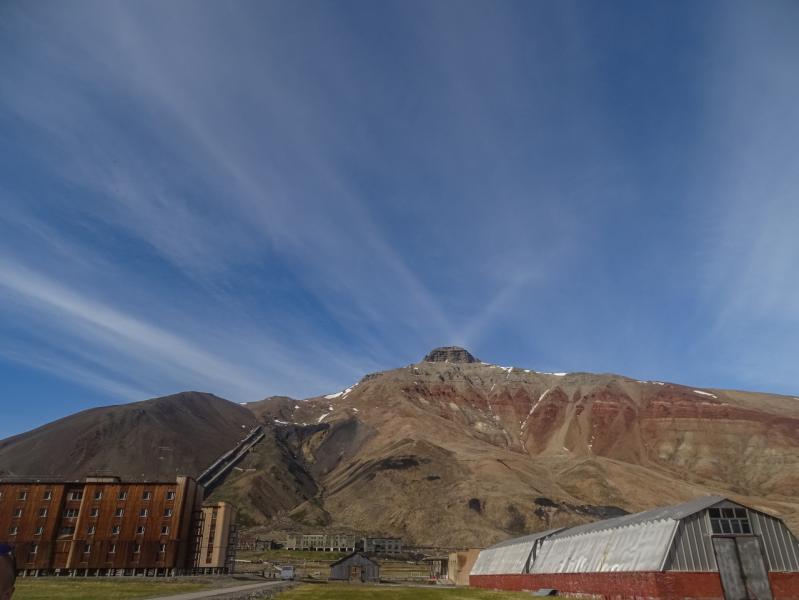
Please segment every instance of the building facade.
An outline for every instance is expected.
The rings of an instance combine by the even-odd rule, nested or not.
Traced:
[[[470,584],[478,587],[517,590],[557,589],[560,593],[602,597],[612,600],[637,599],[681,600],[688,597],[698,600],[799,600],[799,542],[780,519],[721,497],[711,496],[681,504],[560,530],[554,530],[503,542],[481,552],[471,571]]]
[[[202,517],[198,525],[200,531],[196,567],[195,571],[199,574],[211,574],[230,573],[234,571],[237,542],[237,530],[235,524],[235,509],[231,504],[224,502],[203,505],[201,512]]]
[[[470,586],[469,579],[470,573],[480,553],[480,549],[470,549],[468,550],[455,552],[449,554],[448,568],[447,573],[447,579],[457,586]]]
[[[324,533],[316,534],[289,534],[286,539],[285,548],[289,550],[333,551],[340,552],[354,552],[359,541],[358,537],[353,535],[348,534],[334,533],[330,534]]]
[[[380,582],[380,565],[373,559],[360,552],[355,552],[333,563],[332,562],[329,580],[357,582]]]
[[[0,542],[14,546],[19,572],[23,575],[61,574],[84,575],[174,575],[191,573],[196,569],[203,532],[201,528],[203,488],[189,477],[178,477],[175,481],[131,482],[112,477],[92,477],[75,482],[31,480],[0,481]]]
[[[403,548],[401,538],[385,537],[366,537],[362,539],[362,548],[365,553],[384,554],[397,554],[402,553]]]

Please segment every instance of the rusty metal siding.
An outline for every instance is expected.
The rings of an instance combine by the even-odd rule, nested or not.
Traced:
[[[28,570],[137,568],[190,569],[194,558],[190,551],[194,541],[191,520],[197,502],[201,501],[195,481],[180,476],[175,482],[132,483],[112,481],[58,482],[0,482],[0,542],[14,544],[19,568]],[[143,535],[136,534],[139,526],[146,527]],[[128,492],[124,500],[119,498],[120,491]],[[169,527],[167,534],[160,533],[163,526]],[[169,492],[174,492],[174,500],[167,499]],[[116,516],[116,510],[122,508],[122,516]],[[160,552],[161,544],[166,545],[166,552]],[[148,511],[146,517],[140,513],[145,507]],[[24,500],[20,498],[20,492],[27,492]],[[43,517],[40,512],[45,507],[48,511]],[[165,509],[171,509],[171,515],[165,516]],[[119,533],[112,532],[115,526],[119,527]],[[9,535],[14,526],[17,534]]]

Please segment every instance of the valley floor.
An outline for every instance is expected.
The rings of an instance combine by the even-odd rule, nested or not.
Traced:
[[[188,582],[177,583],[152,580],[89,580],[58,578],[42,578],[18,580],[13,600],[103,600],[116,599],[123,600],[145,598],[150,598],[160,595],[194,592],[208,589],[212,586],[206,583]]]
[[[230,577],[197,577],[177,579],[129,578],[103,578],[33,577],[17,579],[16,590],[12,600],[134,600],[236,586],[253,582]]]
[[[508,592],[494,591],[472,588],[448,588],[436,586],[400,586],[378,585],[318,584],[303,584],[278,596],[278,600],[520,600],[525,599],[529,600],[531,594],[523,592]]]

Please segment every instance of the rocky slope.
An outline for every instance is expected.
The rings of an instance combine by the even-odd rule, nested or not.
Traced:
[[[196,475],[243,437],[257,423],[252,411],[208,393],[185,392],[173,395],[130,404],[90,409],[45,425],[29,432],[0,441],[0,476],[44,478],[52,477],[74,479],[93,474],[112,474],[127,478],[172,479],[178,474]]]
[[[688,387],[664,382],[644,382],[613,374],[549,373],[482,363],[462,348],[437,348],[417,364],[368,376],[344,391],[300,401],[280,396],[219,411],[227,420],[218,437],[205,427],[209,417],[176,413],[173,435],[181,438],[195,427],[204,432],[182,445],[165,432],[157,442],[149,432],[154,423],[149,418],[124,428],[138,452],[152,452],[153,445],[171,443],[176,456],[192,455],[181,463],[196,470],[235,442],[243,424],[263,423],[268,435],[213,494],[238,504],[244,521],[279,528],[329,528],[401,535],[423,545],[484,545],[510,535],[643,509],[708,493],[726,494],[784,517],[799,530],[799,399],[783,396]],[[10,470],[25,453],[26,468],[71,473],[133,454],[115,439],[117,429],[101,429],[105,408],[78,414],[95,435],[94,447],[53,432],[65,430],[59,422],[0,443],[0,469]],[[41,450],[57,442],[73,459],[50,466]]]

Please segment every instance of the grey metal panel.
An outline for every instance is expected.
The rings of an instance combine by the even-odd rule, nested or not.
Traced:
[[[481,551],[471,570],[471,575],[504,574],[520,574],[528,571],[530,561],[537,543],[561,529],[554,529],[522,537],[507,540]]]
[[[718,537],[713,539],[714,546],[719,566],[719,570],[723,587],[725,600],[749,600],[738,558],[738,555],[734,538],[730,537]]]
[[[681,521],[666,563],[665,570],[706,572],[718,570],[711,542],[706,510]]]
[[[741,567],[747,587],[754,600],[773,600],[771,589],[758,538],[750,536],[735,538]]]
[[[799,572],[799,543],[794,535],[781,520],[757,511],[749,509],[748,511],[753,532],[760,537],[769,571],[778,571]]]

